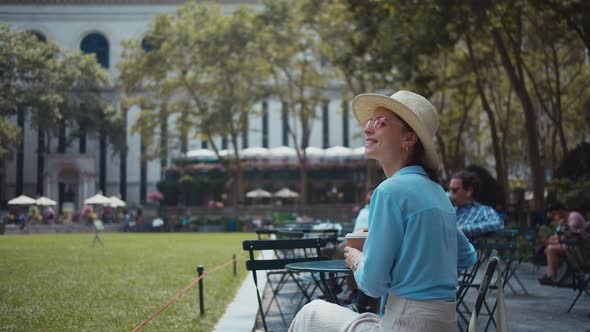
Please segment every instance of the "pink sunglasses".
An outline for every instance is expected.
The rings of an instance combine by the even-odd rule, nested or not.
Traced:
[[[401,123],[396,121],[390,120],[382,116],[378,116],[372,119],[369,119],[364,123],[363,128],[364,130],[371,129],[377,129],[381,127],[385,122],[389,122],[396,125],[403,127],[404,125]]]

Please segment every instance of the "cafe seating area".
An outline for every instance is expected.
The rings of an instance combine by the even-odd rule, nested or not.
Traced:
[[[265,289],[258,289],[259,312],[254,327],[254,331],[287,331],[292,320],[303,305],[317,298],[340,304],[345,305],[351,292],[345,278],[351,273],[345,266],[343,260],[335,260],[330,257],[322,257],[322,252],[327,247],[334,247],[345,240],[344,235],[351,230],[345,227],[341,231],[331,230],[317,231],[310,227],[304,228],[293,225],[287,228],[275,229],[262,229],[257,232],[258,240],[247,241],[243,242],[243,249],[249,252],[248,270],[266,270],[268,281]],[[471,268],[459,274],[457,293],[457,331],[467,331],[472,314],[475,310],[479,331],[495,331],[498,323],[497,302],[499,287],[504,291],[506,317],[511,331],[531,331],[530,326],[538,326],[543,311],[536,312],[525,308],[537,307],[540,299],[545,309],[552,313],[565,313],[573,298],[555,288],[539,286],[535,279],[539,272],[537,266],[525,260],[518,250],[517,240],[518,230],[505,230],[488,234],[483,238],[472,240],[478,252],[478,262]],[[262,261],[256,260],[256,250],[274,250],[273,260]],[[572,318],[585,319],[576,314],[579,310],[588,310],[588,299],[582,298]],[[578,297],[589,297],[584,293],[577,293]],[[250,277],[248,281],[257,283],[255,278]],[[550,322],[543,325],[552,326]],[[500,274],[502,281],[498,282]]]

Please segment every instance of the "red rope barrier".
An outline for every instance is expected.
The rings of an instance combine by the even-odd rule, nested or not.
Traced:
[[[131,331],[134,332],[139,331],[140,329],[153,319],[170,305],[175,302],[178,298],[188,291],[202,279],[209,274],[219,270],[223,268],[236,261],[237,261],[238,257],[236,257],[225,263],[209,271],[205,271],[202,275],[198,277],[194,280],[186,287],[178,293],[170,300],[147,319],[140,324],[135,328]]]

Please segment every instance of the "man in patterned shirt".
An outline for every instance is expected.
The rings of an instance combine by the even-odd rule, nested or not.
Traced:
[[[457,211],[457,225],[464,233],[468,238],[478,237],[495,230],[504,229],[503,221],[492,207],[480,204],[476,200],[479,180],[476,174],[468,171],[462,171],[452,176],[449,187],[450,198]]]

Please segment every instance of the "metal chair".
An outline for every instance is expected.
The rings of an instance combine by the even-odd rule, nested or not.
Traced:
[[[459,273],[457,293],[456,294],[456,309],[458,316],[457,322],[460,329],[462,321],[466,326],[469,322],[469,316],[471,315],[471,311],[469,307],[463,302],[469,290],[479,288],[480,284],[474,281],[479,269],[482,264],[483,258],[482,260],[481,250],[477,250],[477,259],[475,264],[471,267]]]
[[[318,286],[320,282],[314,279],[312,283],[306,283],[297,278],[295,273],[285,270],[285,265],[292,263],[317,260],[324,260],[329,259],[321,256],[321,248],[325,247],[326,243],[324,239],[316,238],[311,239],[271,240],[252,240],[243,242],[243,250],[249,251],[249,260],[245,262],[247,270],[252,271],[252,275],[255,283],[260,314],[265,331],[269,331],[266,320],[271,305],[275,303],[284,324],[288,325],[277,297],[282,289],[288,281],[293,281],[299,290],[301,297],[298,304],[298,308],[304,300],[311,301],[311,296]],[[265,310],[262,304],[262,300],[258,286],[257,271],[267,271],[267,277],[269,277],[267,282],[272,293],[272,297]],[[285,253],[299,251],[304,255],[296,257],[291,256],[285,257],[278,257],[274,259],[256,259],[255,252],[262,250],[272,250]],[[278,275],[280,280],[273,282],[270,276]],[[308,289],[312,287],[311,293]]]
[[[575,234],[573,239],[559,241],[566,246],[565,247],[566,258],[569,268],[572,273],[572,288],[578,292],[576,296],[567,311],[569,313],[572,309],[582,294],[590,297],[590,235],[584,237],[579,234]]]
[[[496,252],[498,251],[492,250],[489,257],[485,272],[483,276],[482,280],[478,289],[478,293],[472,313],[472,314],[476,320],[480,315],[482,308],[485,308],[488,319],[485,328],[485,332],[488,329],[490,322],[494,321],[493,315],[496,307],[496,302],[491,309],[486,300],[486,296],[489,290],[493,285],[492,279],[495,272],[500,262]]]
[[[503,265],[502,270],[504,280],[503,287],[509,286],[514,295],[518,295],[511,283],[513,279],[519,286],[527,296],[528,292],[524,285],[521,281],[516,272],[522,261],[522,257],[516,256],[517,246],[516,237],[520,232],[517,230],[499,230],[501,231],[496,231],[490,234],[483,243],[479,244],[479,248],[489,253],[492,250],[497,250],[503,258],[504,267]]]

